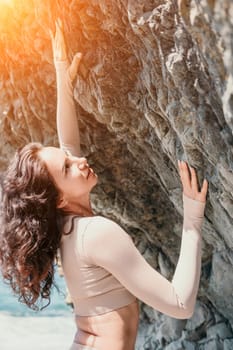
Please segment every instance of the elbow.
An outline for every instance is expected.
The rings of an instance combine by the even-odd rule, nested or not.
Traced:
[[[195,308],[193,307],[192,309],[188,310],[186,317],[186,319],[188,319],[192,318],[193,314],[194,314]]]
[[[182,313],[181,317],[179,318],[182,319],[189,319],[193,316],[194,310],[184,310]]]
[[[185,297],[181,295],[176,294],[177,306],[179,317],[181,319],[190,319],[193,315],[195,310],[196,298],[193,297],[193,295],[190,297]]]
[[[195,308],[195,303],[193,303],[190,299],[190,301],[185,303],[180,301],[178,298],[178,301],[178,318],[183,319],[189,319],[193,316]]]
[[[182,319],[189,319],[193,316],[195,308],[193,307],[195,306],[191,306],[187,307],[184,305],[182,305],[182,308],[180,308],[179,318]]]
[[[170,309],[166,314],[169,316],[176,319],[185,320],[192,318],[192,317],[194,313],[194,307],[188,306],[183,305],[185,304],[181,304],[177,306],[171,311]]]

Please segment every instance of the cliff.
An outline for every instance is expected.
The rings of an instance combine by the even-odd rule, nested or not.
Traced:
[[[79,74],[75,84],[75,96],[80,122],[83,152],[99,176],[99,184],[92,197],[94,207],[104,215],[117,220],[132,236],[139,249],[150,263],[167,277],[171,279],[178,256],[182,226],[182,215],[181,186],[177,169],[177,159],[184,159],[197,169],[200,180],[206,177],[210,183],[203,232],[203,260],[201,281],[195,315],[189,321],[178,321],[162,315],[146,306],[141,304],[141,319],[138,349],[225,349],[233,349],[233,196],[233,58],[233,2],[226,0],[143,0],[117,0],[29,1],[9,0],[0,3],[0,133],[0,166],[3,170],[15,149],[29,141],[39,141],[47,145],[57,145],[55,125],[56,87],[49,33],[49,28],[54,29],[54,22],[57,17],[62,18],[70,59],[76,51],[84,52]]]

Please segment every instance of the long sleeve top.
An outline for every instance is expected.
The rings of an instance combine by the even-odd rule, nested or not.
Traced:
[[[61,247],[61,256],[64,274],[77,314],[83,316],[101,314],[118,308],[128,304],[137,298],[159,311],[176,318],[187,318],[191,316],[194,309],[200,276],[201,264],[201,227],[204,215],[205,203],[194,200],[183,195],[184,218],[180,254],[172,281],[169,281],[149,265],[135,246],[131,238],[119,225],[108,219],[99,216],[88,218],[76,218],[71,234],[62,238]],[[76,115],[71,82],[67,73],[68,62],[56,62],[57,83],[58,89],[57,124],[60,146],[78,157],[80,153],[78,125]]]
[[[56,71],[57,89],[57,115],[56,119],[57,123],[57,128],[58,136],[60,147],[64,149],[69,151],[73,156],[80,156],[80,140],[78,122],[74,100],[73,95],[73,88],[71,80],[68,71],[69,64],[68,61],[56,61],[55,64]]]

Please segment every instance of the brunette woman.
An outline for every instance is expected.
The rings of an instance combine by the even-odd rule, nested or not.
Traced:
[[[134,350],[139,318],[138,298],[159,311],[176,318],[189,318],[193,314],[199,282],[201,262],[201,227],[203,219],[208,184],[205,179],[200,191],[195,170],[184,162],[177,162],[183,188],[184,219],[180,255],[172,281],[169,281],[147,263],[134,245],[129,235],[116,223],[101,216],[94,216],[90,202],[90,192],[97,183],[97,175],[89,166],[86,158],[81,156],[78,124],[73,97],[72,81],[75,77],[82,54],[75,55],[72,64],[68,63],[61,22],[57,20],[55,37],[51,33],[57,82],[57,126],[60,148],[43,146],[37,143],[32,143],[18,150],[4,177],[1,214],[0,261],[3,275],[18,295],[20,300],[32,308],[36,307],[38,300],[45,299],[50,300],[50,290],[53,283],[54,269],[54,260],[60,247],[62,265],[66,282],[74,305],[76,323],[78,328],[71,349],[122,350]]]

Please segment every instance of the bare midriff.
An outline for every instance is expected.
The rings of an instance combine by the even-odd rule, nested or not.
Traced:
[[[126,306],[104,314],[93,316],[76,316],[76,323],[78,330],[75,337],[75,342],[84,345],[88,346],[94,349],[109,350],[134,350],[137,333],[139,317],[139,311],[138,300]]]

